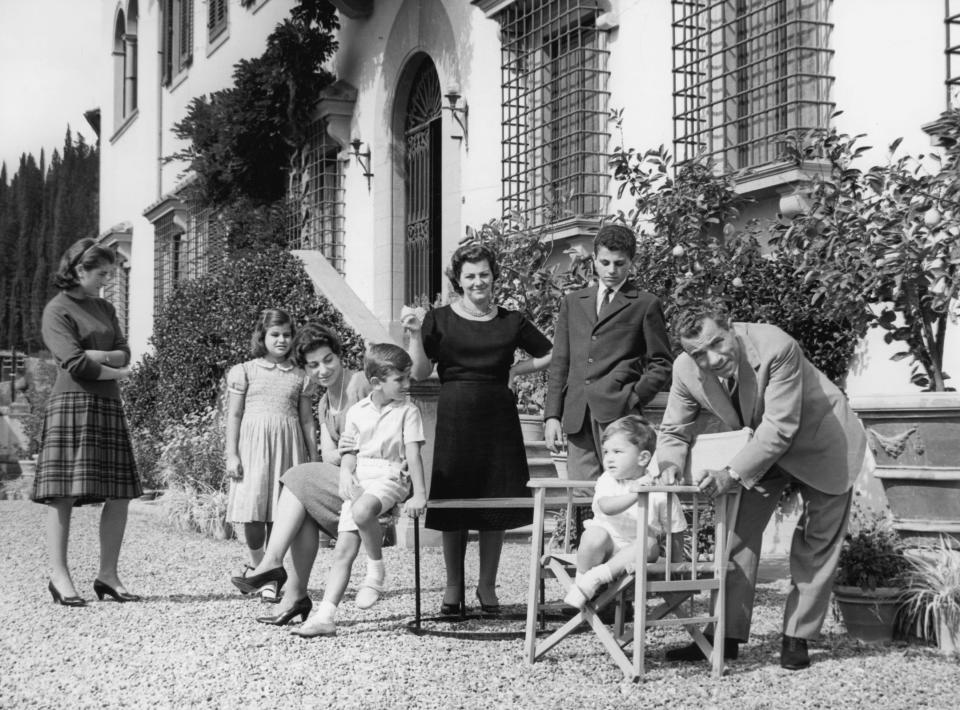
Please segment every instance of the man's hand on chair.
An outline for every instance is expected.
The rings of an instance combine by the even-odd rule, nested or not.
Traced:
[[[675,464],[665,464],[660,469],[658,481],[661,485],[678,485],[681,481],[681,472],[679,467]]]
[[[706,469],[698,473],[695,478],[700,479],[696,482],[700,489],[700,491],[712,499],[724,494],[731,489],[736,482],[727,469],[712,470]]]

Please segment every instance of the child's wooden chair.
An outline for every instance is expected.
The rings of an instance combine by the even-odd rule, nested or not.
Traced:
[[[576,556],[567,537],[557,550],[545,550],[544,524],[547,501],[555,503],[559,492],[566,492],[570,501],[577,489],[593,488],[593,482],[550,479],[532,479],[528,484],[534,491],[534,515],[525,646],[526,661],[532,664],[586,622],[628,679],[637,681],[643,677],[646,629],[656,626],[683,626],[711,661],[714,675],[718,677],[723,673],[723,643],[712,644],[701,628],[706,624],[714,624],[714,639],[724,639],[725,580],[728,564],[730,535],[737,513],[741,489],[738,484],[714,509],[714,553],[712,559],[702,560],[699,540],[705,511],[711,508],[709,500],[691,483],[690,472],[708,468],[721,468],[749,440],[750,429],[740,431],[700,435],[691,447],[684,476],[685,485],[645,487],[638,495],[637,540],[645,540],[649,514],[649,494],[655,492],[679,495],[692,515],[689,537],[689,560],[674,560],[668,544],[666,558],[655,563],[646,563],[643,545],[638,545],[634,569],[608,585],[580,611],[542,640],[537,640],[538,620],[541,631],[545,630],[545,578],[556,578],[565,593],[574,582]],[[692,599],[705,591],[716,597],[713,611],[698,614]],[[627,592],[632,588],[635,609],[633,623],[625,615]],[[614,605],[613,624],[609,627],[599,618],[599,611]],[[649,595],[662,597],[662,601],[650,610],[645,602]],[[624,651],[633,642],[632,658]]]

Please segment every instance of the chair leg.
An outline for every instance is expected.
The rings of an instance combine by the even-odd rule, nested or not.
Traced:
[[[415,573],[415,628],[418,633],[421,629],[421,580],[420,557],[419,522],[419,516],[413,517],[414,539]]]
[[[536,489],[534,497],[534,509],[533,532],[531,544],[530,573],[528,593],[527,615],[525,633],[525,656],[528,664],[533,664],[536,659],[536,625],[538,610],[538,595],[541,591],[542,575],[541,561],[544,547],[544,533],[543,529],[545,508],[545,489]]]

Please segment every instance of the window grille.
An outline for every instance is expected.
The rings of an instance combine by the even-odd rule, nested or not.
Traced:
[[[163,76],[164,84],[169,84],[174,77],[188,67],[192,63],[193,43],[193,0],[163,0],[164,55]]]
[[[201,207],[195,203],[187,203],[185,215],[185,226],[177,221],[173,211],[164,214],[155,222],[154,287],[155,312],[159,312],[164,302],[172,293],[177,284],[209,274],[216,273],[223,264],[226,239],[212,209]]]
[[[312,124],[307,144],[302,153],[301,169],[291,182],[288,216],[288,244],[290,249],[307,249],[320,251],[340,273],[344,275],[344,185],[342,164],[338,157],[341,147],[328,135],[324,121],[317,121]]]
[[[121,254],[117,253],[114,276],[103,289],[103,297],[114,305],[117,317],[122,331],[125,336],[129,337],[128,326],[129,291],[129,265],[127,261]]]
[[[18,351],[5,350],[0,352],[0,381],[7,382],[13,379],[19,373],[24,371],[26,355]]]
[[[960,0],[945,0],[946,60],[946,108],[960,108]]]
[[[789,136],[827,126],[835,104],[830,101],[831,86],[829,41],[832,25],[826,20],[831,0],[673,0],[674,151],[680,161],[704,154],[715,160],[722,171],[731,172],[777,162]]]
[[[208,39],[211,40],[219,36],[227,28],[227,0],[208,0]]]
[[[609,204],[608,141],[608,56],[606,31],[596,28],[596,18],[603,10],[595,0],[518,0],[499,14],[502,40],[502,103],[503,211],[523,217],[530,226],[547,226],[572,217],[598,217],[604,215]]]

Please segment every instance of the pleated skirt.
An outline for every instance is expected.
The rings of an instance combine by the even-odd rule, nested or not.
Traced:
[[[76,498],[76,505],[98,503],[113,499],[131,499],[143,495],[121,401],[101,397],[84,392],[67,392],[52,395],[47,403],[42,430],[42,442],[31,499],[43,503],[59,498]]]

